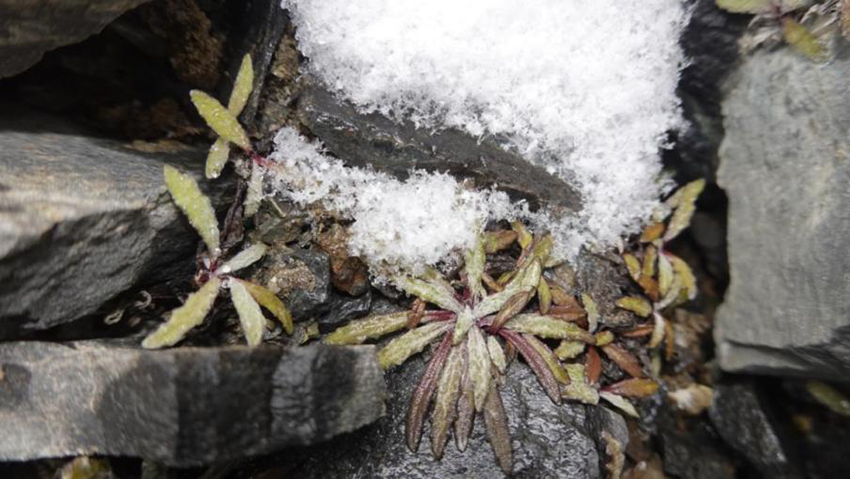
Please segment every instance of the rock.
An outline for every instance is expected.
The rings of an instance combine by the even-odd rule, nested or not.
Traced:
[[[435,132],[417,128],[410,122],[397,123],[377,113],[365,115],[358,112],[353,104],[337,98],[312,77],[304,77],[298,105],[298,116],[302,123],[321,140],[329,151],[351,165],[363,167],[369,165],[380,171],[405,179],[413,168],[431,171],[446,171],[461,179],[474,179],[477,187],[497,186],[513,197],[527,199],[534,206],[544,203],[574,212],[580,208],[580,197],[569,185],[539,167],[530,165],[518,155],[504,150],[491,139],[477,139],[455,129],[448,129]]]
[[[326,252],[316,249],[290,248],[278,245],[270,249],[262,260],[262,267],[255,280],[269,288],[285,301],[296,320],[320,314],[328,310],[328,302],[330,298],[330,261]]]
[[[0,0],[0,78],[16,75],[38,62],[44,53],[61,46],[79,42],[99,32],[109,23],[123,13],[149,0],[51,0],[35,2],[28,0]]]
[[[419,357],[388,373],[389,400],[387,416],[370,426],[352,434],[341,436],[326,444],[286,452],[273,459],[279,472],[289,477],[310,478],[336,478],[361,477],[380,478],[399,477],[412,478],[494,478],[505,477],[486,438],[482,417],[476,417],[474,429],[465,452],[458,451],[451,437],[441,461],[434,461],[430,451],[430,429],[427,420],[419,451],[411,454],[404,439],[405,419],[410,397],[424,370],[425,362]],[[532,372],[523,364],[513,363],[501,392],[509,423],[513,449],[513,477],[524,478],[555,477],[571,479],[592,479],[601,477],[600,451],[594,431],[613,423],[603,408],[570,403],[556,406],[546,396]],[[612,432],[617,438],[621,432]]]
[[[774,419],[772,411],[768,410],[766,399],[761,397],[753,383],[741,381],[715,384],[712,404],[709,409],[709,416],[718,433],[730,446],[744,457],[765,477],[778,478],[803,478],[796,456],[796,445],[790,443],[790,439]]]
[[[736,477],[735,465],[728,456],[720,443],[702,428],[685,432],[678,431],[674,428],[670,428],[660,433],[661,450],[663,458],[663,468],[666,473],[682,479],[732,479]]]
[[[203,152],[185,152],[173,154],[150,154],[132,150],[118,142],[89,136],[50,117],[4,108],[6,114],[0,122],[0,338],[19,330],[45,329],[93,313],[106,301],[142,281],[172,279],[176,267],[193,265],[179,260],[193,257],[198,237],[170,200],[163,186],[162,169],[164,164],[171,164],[201,176]],[[216,204],[223,203],[225,182],[202,184]]]
[[[850,197],[847,187],[850,182],[850,85],[850,57],[844,53],[826,65],[817,65],[788,47],[773,52],[759,51],[746,59],[732,80],[724,106],[726,135],[720,151],[722,162],[717,179],[729,196],[728,246],[731,283],[717,317],[715,338],[720,366],[727,371],[801,375],[845,380],[850,372],[850,261],[845,242],[850,233]]]
[[[368,315],[372,305],[372,295],[371,290],[367,290],[365,294],[355,297],[342,294],[332,293],[327,313],[318,320],[319,329],[320,333],[326,334],[331,332],[337,328],[352,320]]]
[[[85,454],[139,456],[172,466],[194,466],[271,452],[287,446],[311,444],[357,429],[384,414],[384,381],[372,346],[347,347],[315,346],[283,350],[271,347],[185,348],[154,351],[107,346],[91,342],[66,343],[16,342],[0,344],[0,430],[0,460],[29,460],[38,458]]]

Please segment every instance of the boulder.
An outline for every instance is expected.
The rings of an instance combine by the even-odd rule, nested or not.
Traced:
[[[0,439],[0,460],[29,460],[50,457],[99,454],[106,455],[137,456],[178,467],[195,466],[275,451],[287,446],[317,443],[370,423],[384,414],[385,383],[372,346],[338,347],[320,345],[283,350],[275,347],[182,348],[158,351],[111,346],[95,342],[66,343],[14,342],[0,344]]]
[[[850,234],[850,148],[850,83],[850,56],[843,52],[826,65],[817,64],[789,48],[758,52],[746,58],[730,81],[727,96],[723,103],[725,136],[720,150],[721,164],[717,179],[729,197],[728,243],[731,283],[717,317],[715,333],[719,363],[725,371],[801,375],[846,380],[850,371],[850,259],[847,253],[847,239]]]

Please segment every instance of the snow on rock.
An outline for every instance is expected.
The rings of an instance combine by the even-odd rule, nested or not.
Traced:
[[[309,60],[307,68],[337,94],[354,102],[363,112],[378,111],[394,119],[410,119],[423,128],[457,127],[476,136],[493,135],[531,161],[578,187],[585,205],[579,217],[555,225],[554,230],[561,253],[570,256],[582,245],[612,245],[623,235],[636,231],[650,213],[667,185],[660,179],[659,148],[663,148],[667,132],[680,126],[679,102],[675,92],[683,57],[677,41],[688,15],[680,0],[470,0],[459,2],[455,0],[283,0],[296,25],[299,49]],[[436,189],[438,204],[403,196],[396,204],[421,224],[426,214],[438,214],[449,207]],[[393,188],[448,188],[449,178],[417,175],[408,183]],[[376,188],[373,193],[376,197],[400,194],[396,189]],[[416,247],[417,232],[404,237]],[[459,224],[444,222],[443,231]],[[422,253],[430,259],[436,250]]]

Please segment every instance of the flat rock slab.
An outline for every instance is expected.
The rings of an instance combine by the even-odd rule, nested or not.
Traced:
[[[199,151],[151,154],[130,149],[123,143],[90,136],[52,117],[4,108],[4,117],[0,121],[0,338],[20,330],[45,329],[93,313],[106,301],[143,280],[152,278],[169,279],[167,271],[180,261],[193,255],[199,238],[170,200],[164,186],[163,165],[170,164],[201,178],[204,153]],[[226,183],[201,181],[216,205],[223,203]]]
[[[727,371],[816,376],[846,381],[850,372],[850,260],[847,247],[850,234],[850,111],[850,58],[845,54],[825,65],[816,64],[787,47],[773,52],[760,52],[746,59],[732,79],[731,87],[723,104],[725,135],[720,151],[721,167],[717,178],[729,197],[728,243],[731,282],[718,316],[715,335],[720,366]]]
[[[385,384],[372,346],[338,347],[320,345],[283,350],[271,347],[185,348],[157,351],[111,347],[91,342],[67,343],[15,342],[0,344],[0,431],[0,460],[29,460],[48,457],[97,454],[139,456],[172,466],[192,466],[275,451],[286,446],[312,444],[368,424],[384,414]]]
[[[548,205],[560,210],[579,211],[581,204],[580,195],[562,180],[550,174],[543,168],[530,164],[518,155],[504,150],[491,139],[478,139],[458,130],[446,129],[434,132],[417,128],[410,120],[398,123],[378,113],[361,114],[351,102],[338,99],[318,81],[310,76],[302,79],[302,89],[298,105],[298,115],[301,122],[322,141],[328,150],[350,165],[363,167],[368,166],[402,179],[407,178],[412,169],[447,172],[460,179],[473,179],[478,187],[496,186],[516,199],[527,199],[533,206]]]

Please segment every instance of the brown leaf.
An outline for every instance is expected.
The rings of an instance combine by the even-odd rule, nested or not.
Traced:
[[[441,372],[449,354],[451,346],[451,333],[447,333],[433,355],[417,387],[412,396],[408,410],[405,433],[408,447],[413,452],[417,452],[420,442],[425,414],[436,389]]]
[[[649,276],[642,275],[637,282],[649,299],[653,302],[657,302],[660,298],[660,292],[659,283],[653,278]]]
[[[542,276],[538,284],[537,293],[538,297],[539,307],[541,314],[547,314],[552,304],[552,300],[551,291],[547,282]]]
[[[407,316],[407,325],[406,325],[408,329],[414,329],[418,326],[422,319],[424,315],[426,304],[421,298],[417,298],[412,302],[410,311],[408,311]]]
[[[652,277],[655,275],[658,252],[654,246],[650,245],[645,249],[641,273],[641,277],[647,276]]]
[[[641,265],[638,259],[632,254],[626,252],[622,257],[626,266],[630,276],[634,281],[638,281],[641,275]]]
[[[650,335],[654,329],[654,325],[649,323],[645,323],[636,326],[631,330],[619,333],[620,337],[633,338],[644,337]]]
[[[494,319],[491,326],[491,330],[494,334],[500,330],[505,323],[517,314],[526,306],[532,297],[534,293],[525,291],[512,296],[502,307]]]
[[[547,366],[557,381],[563,384],[569,384],[570,380],[568,375],[561,365],[557,357],[551,349],[544,343],[532,335],[527,334],[523,334],[523,337],[528,343],[540,356],[545,362]]]
[[[558,306],[571,308],[579,310],[583,310],[576,298],[568,293],[558,285],[550,283],[550,289],[552,296],[552,300],[555,305]]]
[[[485,232],[483,235],[483,243],[484,249],[487,254],[492,254],[510,247],[513,242],[517,240],[518,235],[516,231],[506,230],[499,230],[497,231]]]
[[[513,344],[526,361],[531,369],[536,375],[544,390],[553,402],[560,405],[560,393],[558,384],[554,376],[541,355],[520,335],[506,329],[502,329],[499,334],[503,336],[509,343]]]
[[[482,274],[482,280],[484,283],[491,291],[496,292],[502,291],[505,288],[500,284],[484,271]]]
[[[665,226],[663,222],[656,222],[647,226],[643,231],[640,238],[640,242],[645,243],[650,243],[660,238],[665,230]]]
[[[693,384],[685,388],[676,390],[668,393],[668,397],[675,405],[680,410],[692,415],[696,415],[700,414],[708,408],[712,404],[713,394],[712,388],[699,384]]]
[[[600,355],[599,355],[596,347],[589,346],[585,361],[585,369],[587,377],[587,381],[591,384],[597,383],[602,371],[602,364]]]
[[[431,438],[431,448],[434,456],[438,461],[442,456],[448,438],[448,432],[455,415],[458,398],[460,394],[460,385],[463,372],[463,350],[455,346],[451,351],[439,379],[434,407],[432,415]]]
[[[675,354],[675,334],[674,330],[670,321],[665,321],[665,358],[667,361],[671,361]]]
[[[604,391],[624,396],[635,398],[644,398],[652,395],[659,389],[659,385],[655,380],[649,379],[628,379],[602,388]]]
[[[507,418],[499,392],[495,385],[491,385],[490,391],[487,397],[483,412],[485,425],[488,439],[495,453],[498,464],[505,474],[510,474],[512,470],[512,452],[510,434]]]
[[[615,344],[610,344],[601,348],[603,352],[625,372],[634,377],[640,378],[644,376],[640,363],[632,354]]]

